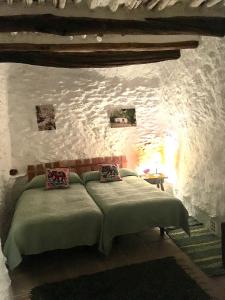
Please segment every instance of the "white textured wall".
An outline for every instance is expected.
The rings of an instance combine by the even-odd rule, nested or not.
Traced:
[[[62,159],[81,158],[125,153],[130,157],[136,144],[149,141],[154,142],[159,140],[168,132],[175,132],[180,138],[180,156],[178,190],[181,198],[213,214],[225,214],[225,191],[224,187],[225,171],[225,84],[225,39],[204,38],[200,47],[196,50],[183,50],[181,60],[146,65],[107,69],[92,69],[74,70],[47,68],[19,65],[11,65],[9,70],[8,87],[10,126],[12,145],[12,166],[24,172],[27,164]],[[116,129],[109,127],[107,111],[114,106],[131,107],[136,106],[137,122],[137,128]],[[35,105],[53,103],[56,111],[56,131],[38,131],[36,122]]]
[[[9,170],[11,166],[11,152],[10,137],[9,126],[8,103],[8,88],[7,84],[8,64],[1,64],[0,67],[0,236],[2,236],[3,230],[3,225],[5,221],[4,214],[5,216],[5,203],[6,205],[5,199],[7,188],[9,177]],[[1,266],[1,261],[0,263]],[[1,260],[1,256],[0,259]]]
[[[11,164],[11,153],[10,138],[9,127],[8,104],[7,78],[8,70],[8,65],[6,64],[1,64],[0,67],[0,208],[1,210],[2,199],[3,201],[5,188],[9,177],[9,171]]]

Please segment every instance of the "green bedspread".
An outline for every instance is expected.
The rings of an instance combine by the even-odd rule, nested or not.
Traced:
[[[30,189],[23,192],[18,201],[8,237],[4,246],[4,254],[6,255],[8,264],[10,269],[14,269],[22,260],[22,255],[36,254],[55,249],[63,249],[81,245],[91,245],[98,243],[101,230],[102,218],[102,214],[98,207],[88,194],[83,185],[79,183],[73,183],[68,189],[46,190],[43,187]]]
[[[119,235],[138,232],[150,227],[160,226],[161,227],[171,226],[182,227],[189,235],[188,217],[188,213],[180,200],[165,192],[163,192],[146,182],[142,179],[135,176],[127,176],[121,181],[105,183],[101,183],[98,181],[89,181],[86,183],[86,187],[89,193],[103,212],[104,218],[99,248],[103,253],[108,254],[111,248],[113,238]]]

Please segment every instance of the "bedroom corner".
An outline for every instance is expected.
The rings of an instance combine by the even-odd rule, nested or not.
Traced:
[[[7,70],[7,93],[9,117],[9,127],[12,151],[7,152],[4,164],[11,165],[6,172],[11,168],[17,169],[20,175],[25,173],[27,164],[52,161],[62,159],[81,159],[92,157],[126,154],[129,166],[135,168],[140,167],[141,160],[139,149],[143,148],[148,156],[152,150],[165,146],[166,138],[170,137],[176,139],[178,145],[176,163],[170,156],[171,149],[167,148],[166,159],[163,163],[163,170],[172,182],[178,196],[190,205],[205,211],[210,216],[225,215],[225,208],[223,201],[223,182],[217,179],[225,177],[223,149],[224,105],[224,38],[205,37],[201,39],[199,49],[189,50],[183,50],[182,56],[176,63],[168,61],[157,64],[107,69],[62,69],[16,64],[11,64]],[[113,108],[136,108],[136,127],[110,128],[108,111]],[[44,131],[38,131],[35,106],[48,104],[54,106],[55,114],[56,130]],[[45,77],[46,72],[52,75]]]

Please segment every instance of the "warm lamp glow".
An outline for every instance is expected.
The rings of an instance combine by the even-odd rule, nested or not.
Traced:
[[[163,173],[168,177],[168,181],[174,184],[176,183],[177,176],[176,173],[177,156],[178,150],[178,145],[177,138],[172,135],[167,135],[161,145],[156,147],[147,147],[139,149],[139,165],[136,170],[137,170],[138,174],[143,175],[148,168],[150,173]]]
[[[142,175],[147,172],[145,171],[148,170],[149,170],[150,173],[157,173],[162,172],[162,165],[163,161],[162,152],[158,146],[157,148],[151,149],[142,149],[142,150],[139,157],[139,163],[140,163],[137,169],[138,174]]]

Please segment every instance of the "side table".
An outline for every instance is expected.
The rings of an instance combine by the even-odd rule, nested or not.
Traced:
[[[164,179],[167,178],[163,173],[157,173],[155,174],[146,174],[144,178],[143,179],[149,183],[152,184],[156,184],[157,186],[157,188],[161,188],[162,191],[164,191],[164,185],[163,187]]]

